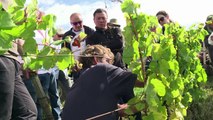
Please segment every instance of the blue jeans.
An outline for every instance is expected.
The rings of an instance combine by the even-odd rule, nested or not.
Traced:
[[[49,95],[52,111],[53,116],[55,120],[57,120],[61,119],[60,117],[61,111],[60,106],[61,108],[61,101],[60,103],[59,93],[57,87],[57,83],[55,74],[46,73],[44,74],[40,74],[38,75],[42,85],[44,91],[46,95]]]
[[[61,108],[60,110],[61,104],[59,96],[59,93],[57,87],[56,74],[54,73],[45,73],[43,74],[38,74],[38,76],[40,80],[41,84],[46,95],[49,96],[50,100],[51,107],[52,109],[52,113],[55,120],[60,120],[61,118],[60,116],[61,112]],[[41,106],[38,102],[38,98],[37,100],[35,89],[32,83],[32,79],[27,79],[29,80],[25,80],[25,85],[27,86],[28,90],[30,93],[36,104],[38,112],[38,119],[36,120],[42,120],[42,111],[43,113]]]

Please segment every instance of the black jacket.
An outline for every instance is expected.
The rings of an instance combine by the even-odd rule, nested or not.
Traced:
[[[66,103],[65,103],[62,115],[62,119],[65,120],[84,120],[88,118],[92,117],[117,109],[117,104],[120,99],[122,99],[125,103],[129,100],[134,97],[134,91],[133,93],[134,84],[137,78],[137,75],[130,72],[114,66],[109,64],[106,64],[100,63],[90,68],[83,72],[76,83],[72,86],[67,97]],[[118,114],[117,112],[113,112],[113,113],[100,117],[96,120],[118,120]]]
[[[106,30],[101,29],[96,27],[96,30],[93,35],[89,36],[87,39],[86,43],[87,45],[89,44],[91,45],[100,44],[107,47],[111,49],[111,51],[115,54],[117,52],[121,52],[122,54],[123,50],[123,47],[124,39],[121,31],[120,28],[109,28]]]
[[[208,28],[206,25],[204,28],[206,31],[207,29],[208,35],[206,35],[204,41],[205,45],[209,52],[209,56],[210,56],[212,63],[213,61],[213,45],[211,45],[208,43],[208,39],[211,34],[211,29],[210,31],[211,28]],[[212,29],[213,29],[213,28],[212,28]]]
[[[122,59],[122,56],[124,44],[124,38],[120,29],[121,28],[116,27],[105,29],[107,30],[101,29],[96,27],[96,30],[93,35],[89,36],[87,39],[86,44],[89,45],[87,44],[91,45],[100,44],[110,49],[113,53],[115,57],[114,61],[114,65],[123,68],[125,68],[125,65]]]
[[[84,27],[85,32],[87,35],[87,37],[93,34],[94,32],[94,30],[93,29],[89,27],[84,25],[83,27]],[[65,39],[66,35],[67,36],[75,37],[76,34],[72,31],[73,29],[72,27],[70,30],[65,33],[62,39]],[[70,43],[66,42],[65,41],[62,45],[62,47],[65,47],[71,50],[71,48]]]

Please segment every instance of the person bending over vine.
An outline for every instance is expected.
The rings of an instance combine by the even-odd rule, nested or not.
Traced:
[[[62,114],[62,120],[69,120],[71,119],[76,120],[83,120],[91,118],[97,118],[103,120],[118,120],[119,116],[118,112],[114,111],[120,108],[117,106],[126,108],[125,105],[130,99],[134,97],[133,89],[136,83],[137,77],[138,76],[130,72],[110,64],[114,63],[113,62],[114,56],[110,49],[106,48],[101,45],[93,45],[87,47],[85,51],[81,54],[79,60],[83,65],[83,69],[80,76],[78,80],[71,88],[67,98],[65,104]],[[118,105],[118,102],[121,98],[124,102],[124,105]],[[142,119],[141,118],[140,113],[138,116],[138,120]],[[108,112],[111,114],[104,114]]]

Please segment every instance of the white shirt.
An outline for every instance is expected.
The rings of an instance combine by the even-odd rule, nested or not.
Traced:
[[[80,46],[81,47],[75,46],[72,45],[76,37],[77,38],[81,32],[84,32],[84,29],[82,29],[82,30],[77,32],[73,30],[72,31],[76,34],[74,38],[72,39],[70,43],[71,49],[71,50],[73,53],[75,60],[78,60],[79,56],[81,53],[82,52],[86,49],[86,41],[85,40],[81,41]]]

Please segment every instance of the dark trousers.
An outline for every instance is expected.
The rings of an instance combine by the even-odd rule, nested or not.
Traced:
[[[23,82],[20,75],[20,65],[16,60],[12,59],[2,56],[0,56],[0,120],[8,120],[12,119],[17,120],[36,120],[37,118],[37,111],[36,106],[32,99]]]
[[[65,76],[65,73],[61,70],[59,70],[58,82],[59,81],[60,81],[64,90],[65,94],[67,95],[69,91],[70,87],[69,83]]]

